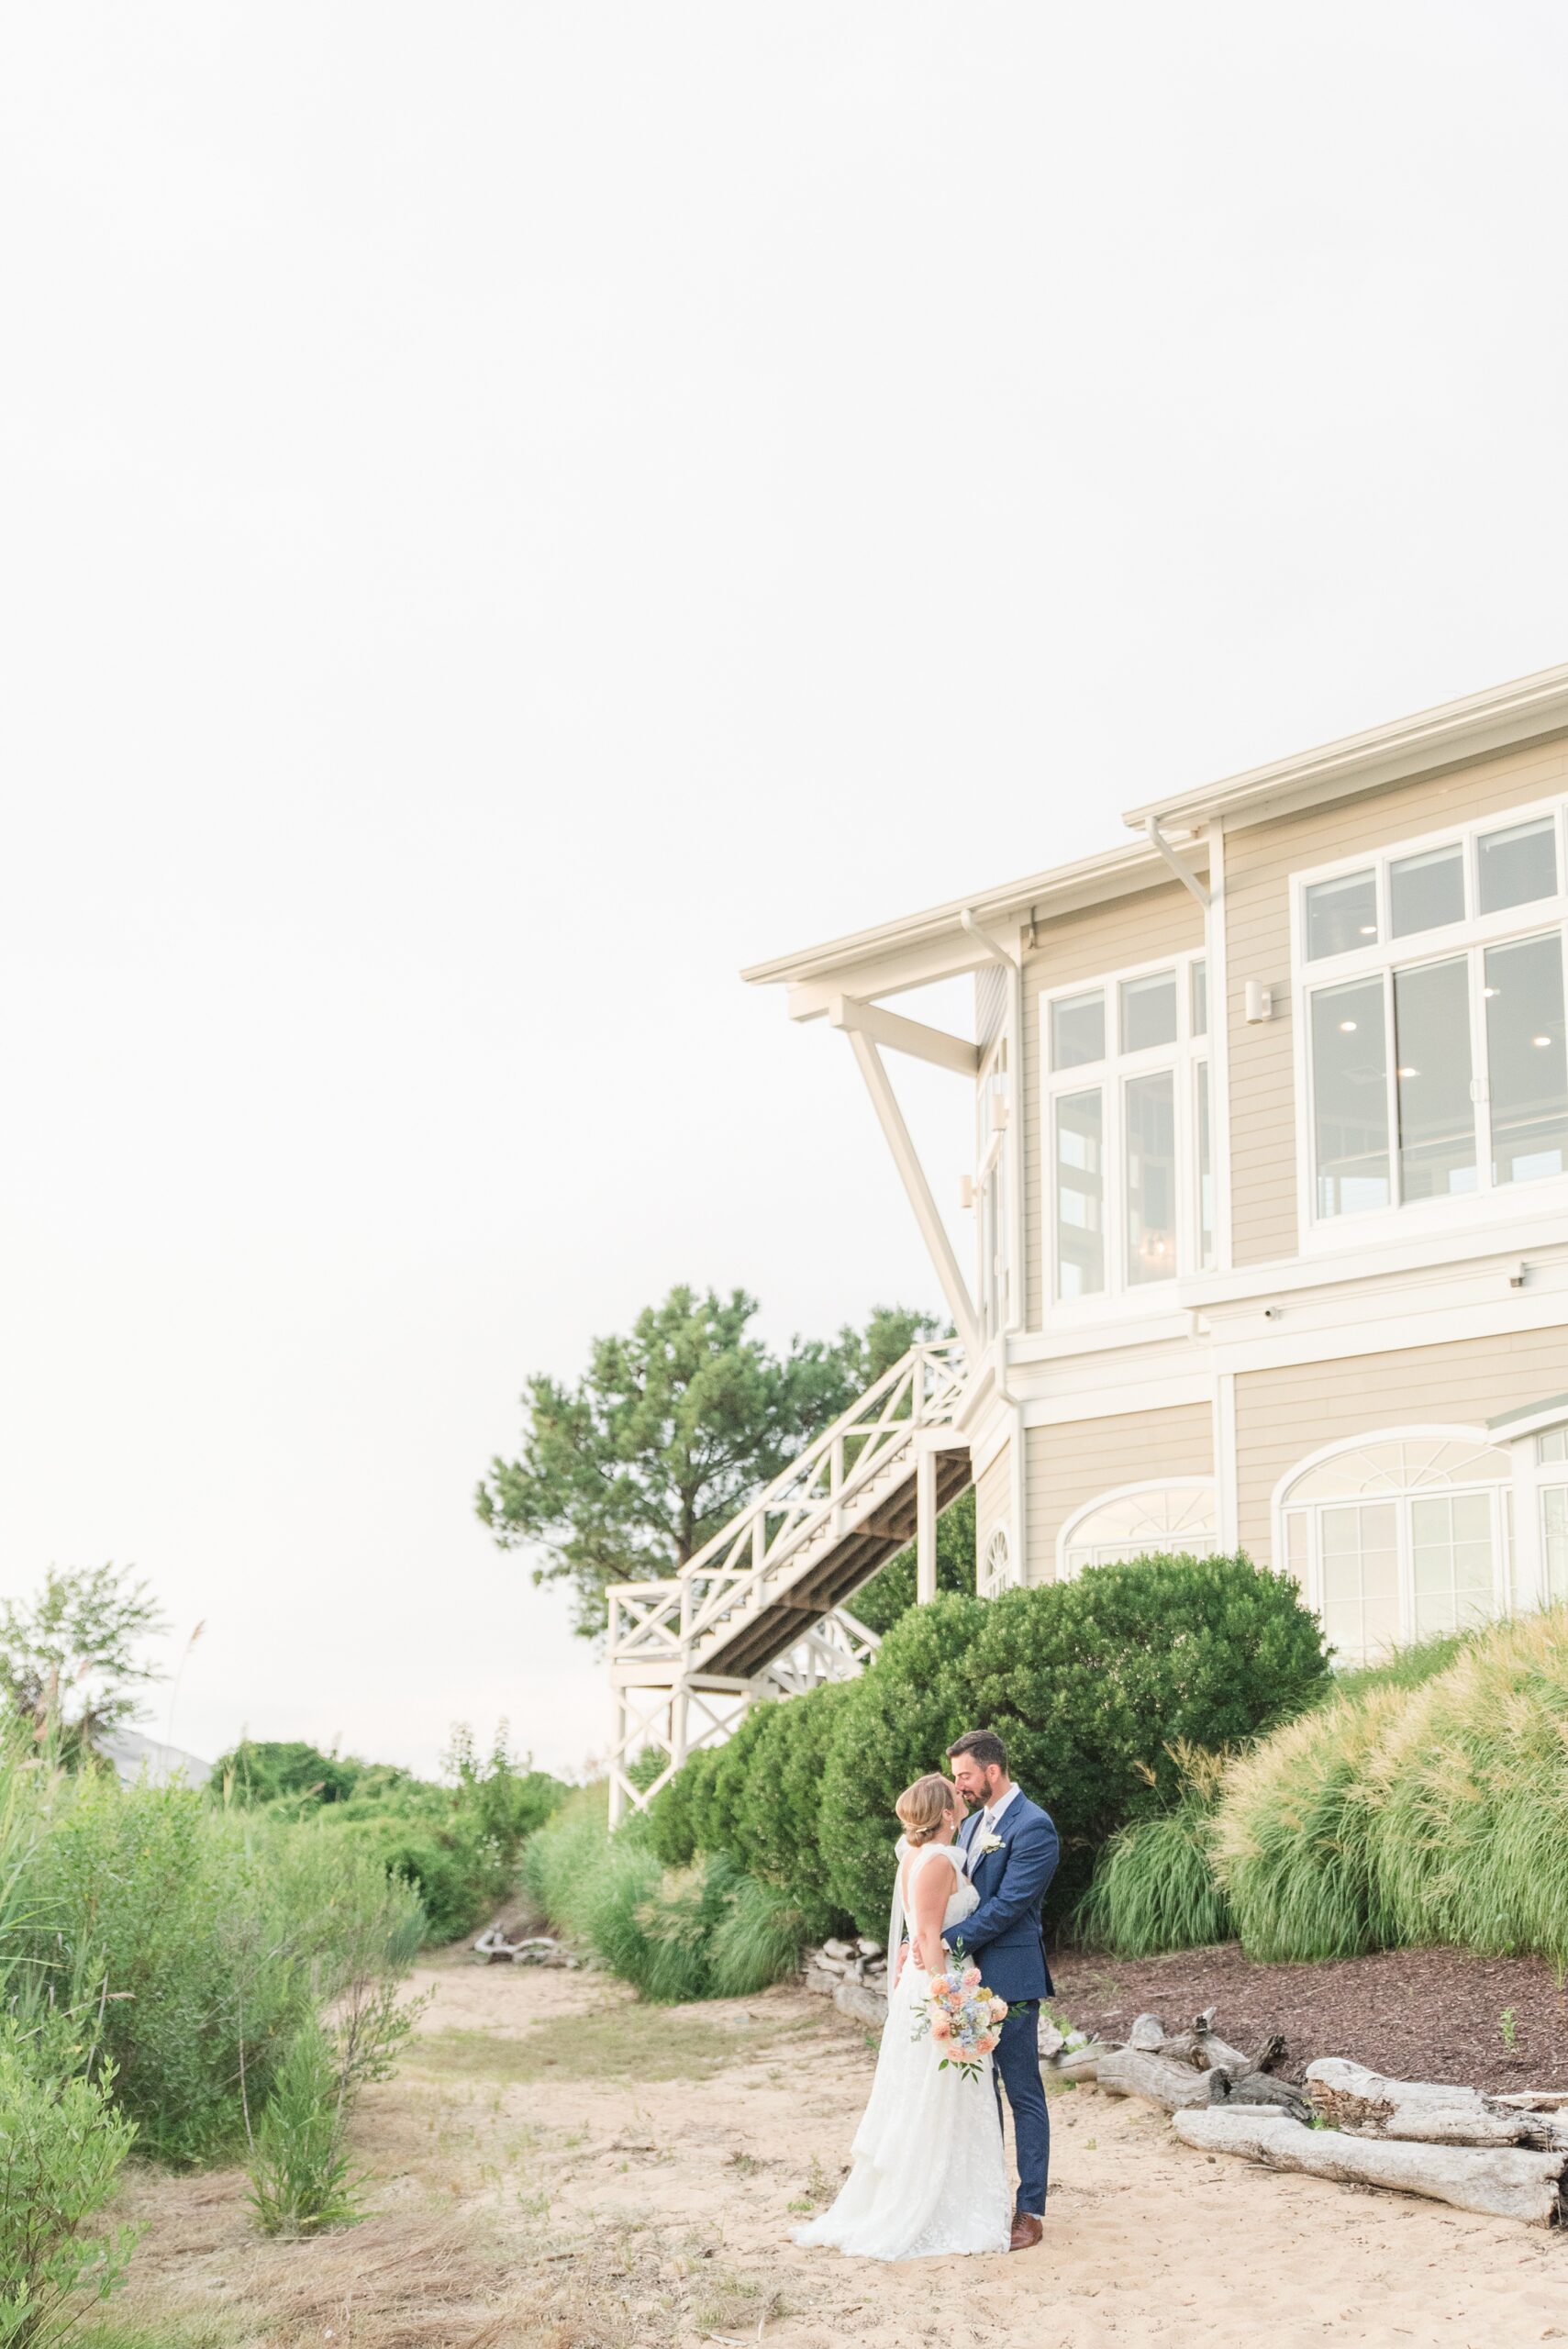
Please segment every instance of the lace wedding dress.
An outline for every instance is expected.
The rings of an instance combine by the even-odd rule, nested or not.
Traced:
[[[941,2043],[930,2038],[914,2039],[915,2017],[930,1978],[906,1958],[895,1985],[891,1971],[903,1938],[903,1915],[919,1869],[934,1865],[951,1870],[956,1878],[942,1923],[948,1931],[970,1914],[979,1900],[954,1846],[929,1843],[912,1851],[901,1841],[889,1950],[889,2006],[870,2099],[854,2139],[851,2173],[830,2210],[794,2233],[798,2244],[831,2246],[851,2255],[885,2259],[1007,2251],[1012,2202],[990,2056],[982,2059],[981,2077],[970,2080],[954,2069],[940,2070]]]

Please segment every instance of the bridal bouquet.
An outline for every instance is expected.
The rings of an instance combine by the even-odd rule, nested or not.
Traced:
[[[967,1963],[960,1946],[943,1972],[931,1976],[924,2005],[917,2009],[912,2037],[917,2041],[929,2037],[943,2049],[938,2069],[953,2067],[970,2080],[980,2077],[981,2059],[994,2051],[1008,2007],[984,1986],[978,1966]]]

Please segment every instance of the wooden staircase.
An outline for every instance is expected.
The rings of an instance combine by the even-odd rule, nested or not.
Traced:
[[[930,1521],[973,1480],[969,1448],[955,1428],[965,1388],[964,1355],[956,1341],[915,1346],[687,1563],[676,1577],[610,1588],[608,1656],[615,1717],[610,1768],[612,1821],[647,1804],[692,1751],[727,1738],[753,1702],[795,1693],[859,1672],[876,1649],[876,1637],[849,1613],[844,1603],[919,1531],[923,1505]],[[646,1784],[637,1765],[649,1749],[664,1753],[662,1767]]]

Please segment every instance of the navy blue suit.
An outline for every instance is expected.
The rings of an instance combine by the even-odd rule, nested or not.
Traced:
[[[1012,2113],[1018,2175],[1018,2210],[1043,2217],[1049,2172],[1050,2126],[1038,2047],[1038,2003],[1053,1990],[1044,1949],[1040,1909],[1058,1863],[1060,1842],[1051,1816],[1017,1791],[995,1827],[1002,1848],[976,1857],[968,1872],[980,1898],[973,1913],[943,1934],[950,1946],[960,1944],[980,1965],[987,1987],[1009,2005],[995,2052],[995,2073],[999,2108],[1004,2087]],[[976,1812],[963,1826],[958,1840],[966,1855],[980,1832],[983,1812]]]

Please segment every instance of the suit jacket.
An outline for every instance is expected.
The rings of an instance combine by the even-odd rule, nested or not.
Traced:
[[[1058,1865],[1060,1843],[1051,1816],[1018,1792],[1008,1805],[995,1830],[1002,1848],[976,1858],[968,1871],[980,1898],[974,1910],[942,1936],[950,1946],[960,1943],[982,1964],[987,1987],[1010,2004],[1052,1996],[1053,1987],[1044,1950],[1040,1914],[1042,1900]],[[961,1830],[959,1841],[966,1854],[979,1831],[982,1814],[977,1811]]]

